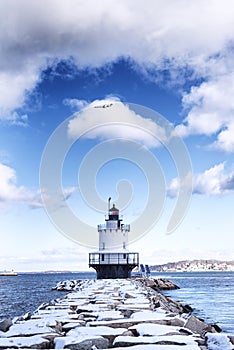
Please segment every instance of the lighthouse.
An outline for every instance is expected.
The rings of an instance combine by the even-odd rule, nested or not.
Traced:
[[[130,231],[130,225],[122,223],[123,219],[119,216],[119,211],[114,205],[110,206],[111,196],[108,200],[108,213],[105,220],[105,223],[97,226],[99,237],[99,250],[95,252],[89,253],[89,267],[95,268],[97,275],[97,279],[106,279],[127,278],[131,276],[131,270],[139,265],[139,253],[128,251],[128,234]]]

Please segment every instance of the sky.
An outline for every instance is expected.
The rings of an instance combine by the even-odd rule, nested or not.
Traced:
[[[146,2],[129,0],[49,0],[45,2],[25,0],[1,0],[0,7],[0,270],[34,271],[57,270],[88,271],[88,253],[97,249],[98,239],[97,224],[104,223],[108,197],[118,206],[124,216],[124,222],[131,224],[129,251],[139,251],[142,264],[157,264],[187,259],[208,259],[233,260],[234,147],[234,5],[232,0],[214,0],[190,2],[183,0],[150,0]]]

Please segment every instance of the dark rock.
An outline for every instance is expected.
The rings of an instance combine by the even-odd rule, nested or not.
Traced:
[[[164,340],[160,341],[159,341],[154,344],[161,345],[175,345],[182,346],[186,346],[186,343],[182,342],[179,342],[167,340],[163,341]]]
[[[129,309],[118,309],[120,310],[122,315],[123,315],[124,318],[130,318],[131,316],[134,312],[133,310]]]
[[[208,332],[209,333],[216,333],[217,332],[213,326],[211,325],[207,325],[207,327],[205,327],[203,334],[203,335]]]
[[[78,314],[82,314],[81,313],[83,314],[88,313],[90,316],[90,308],[88,305],[86,310],[84,306],[81,310],[78,306],[76,309],[76,313]]]
[[[179,332],[184,335],[192,335],[193,333],[193,332],[187,329],[183,328],[182,328],[178,330],[180,331]]]
[[[157,291],[158,290],[170,290],[179,289],[180,287],[176,285],[176,284],[169,280],[162,278],[156,278],[154,279],[146,279],[144,280],[144,284],[148,287],[149,287]]]
[[[17,318],[16,321],[16,322],[21,321],[26,321],[31,319],[32,313],[29,312],[25,314],[24,315]]]
[[[125,295],[126,300],[127,299],[130,298],[134,298],[131,294],[126,292]]]
[[[204,339],[195,339],[195,340],[199,346],[205,346],[206,344],[206,340]]]
[[[218,325],[214,324],[211,325],[216,331],[217,332],[219,333],[222,332],[222,330]]]
[[[175,301],[168,297],[164,296],[161,297],[161,302],[166,309],[171,312],[176,314],[181,313],[179,314],[183,313],[183,307],[180,303]]]
[[[183,306],[183,311],[184,313],[188,313],[193,312],[193,308],[189,305],[187,305],[187,304]]]
[[[85,316],[84,320],[86,323],[96,321],[96,317],[88,317],[86,318]]]
[[[199,317],[197,317],[200,321],[205,322],[205,320],[203,318]]]
[[[8,318],[6,319],[1,322],[0,323],[0,331],[5,332],[7,332],[11,326],[12,324],[12,319],[10,318]]]
[[[58,333],[62,333],[63,331],[63,329],[62,322],[61,322],[57,320],[55,320],[56,322],[56,326],[55,327],[51,327]]]
[[[50,302],[45,302],[41,304],[36,311],[41,310],[45,310],[48,306],[52,306],[54,305]]]
[[[178,313],[167,313],[167,317],[174,317],[178,316]]]
[[[28,312],[27,313],[23,315],[23,318],[25,321],[30,319],[32,315],[32,313]]]
[[[48,341],[49,342],[45,349],[50,348],[48,349],[53,349],[54,347],[54,340],[57,336],[58,338],[58,333],[45,333],[47,334],[42,334],[40,335],[42,339],[44,339]],[[45,347],[45,344],[44,345]]]
[[[157,289],[158,287],[158,285],[157,280],[147,279],[146,278],[145,283],[146,286],[155,289],[153,288]]]
[[[158,301],[153,304],[154,308],[159,308],[161,306],[159,301]]]
[[[161,278],[157,280],[158,284],[160,290],[170,290],[179,289],[179,288],[176,284],[171,281],[166,279]]]

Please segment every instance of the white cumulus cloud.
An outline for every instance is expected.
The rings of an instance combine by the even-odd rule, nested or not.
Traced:
[[[4,164],[0,163],[0,205],[2,202],[2,206],[4,203],[13,202],[28,202],[32,197],[32,192],[27,189],[23,186],[18,186],[17,184],[17,180],[16,173],[14,169]]]
[[[111,98],[113,99],[98,100],[94,101],[86,108],[76,114],[73,119],[71,119],[68,125],[68,135],[73,138],[77,138],[82,137],[91,139],[98,138],[102,140],[106,140],[120,138],[124,140],[129,140],[141,143],[147,147],[157,147],[160,141],[164,143],[168,140],[164,129],[154,121],[152,119],[143,117],[118,100]]]
[[[45,190],[38,191],[38,192],[32,199],[29,204],[30,208],[33,209],[44,208],[45,206],[48,207],[52,208],[53,210],[57,210],[57,209],[62,206],[66,204],[65,203],[72,195],[77,189],[76,187],[67,187],[62,190],[61,194],[58,190],[56,193],[50,194]]]
[[[71,99],[67,98],[63,100],[63,104],[70,107],[72,109],[76,110],[80,110],[88,106],[89,103],[85,100],[75,99],[77,98],[73,98]]]
[[[29,189],[24,186],[17,185],[17,178],[15,169],[0,162],[0,208],[5,208],[7,204],[20,203],[24,203],[28,205],[32,209],[40,208],[44,207],[44,203],[42,200],[40,191],[36,190]],[[75,191],[76,191],[76,187],[68,187],[64,188],[62,194],[55,193],[53,197],[49,196],[43,193],[43,198],[47,203],[47,205],[51,205],[54,209],[58,208],[58,203],[63,203],[70,198]]]
[[[225,169],[225,163],[220,163],[206,170],[202,173],[194,174],[193,181],[193,193],[203,195],[223,195],[234,192],[234,170],[229,171]],[[180,182],[178,178],[174,178],[168,187],[168,195],[171,197],[175,197],[179,191]]]
[[[233,136],[234,128],[234,101],[233,97],[234,93],[234,73],[217,77],[216,79],[204,82],[199,86],[191,88],[190,92],[183,95],[183,106],[188,112],[187,116],[183,124],[177,126],[176,131],[182,136],[187,136],[193,134],[201,134],[210,136],[217,134],[217,140],[210,146],[213,148],[217,148],[229,152],[234,152],[234,140]]]

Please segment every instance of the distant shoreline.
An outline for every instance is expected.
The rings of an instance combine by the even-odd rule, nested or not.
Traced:
[[[163,264],[157,265],[151,265],[150,268],[151,272],[216,272],[214,271],[221,272],[226,272],[224,271],[230,272],[234,271],[234,261],[223,261],[207,259],[208,260],[186,260],[175,262],[171,262]]]
[[[16,273],[19,274],[47,274],[45,275],[54,274],[89,274],[95,276],[96,276],[96,273],[92,271],[55,271],[51,272],[43,271],[20,271]],[[220,272],[218,273],[223,272],[223,273],[228,272],[226,273],[234,272],[234,270],[192,270],[194,271],[171,270],[167,269],[169,270],[164,270],[160,271],[156,270],[151,270],[151,273],[155,274],[156,273],[199,273]]]
[[[159,264],[149,265],[150,270],[153,274],[153,272],[177,272],[175,273],[184,272],[234,272],[234,261],[224,261],[211,259],[203,260],[193,259],[195,260],[185,260],[174,262],[170,262],[163,264]],[[95,274],[95,272],[89,269],[90,270],[78,270],[74,271],[70,270],[57,270],[35,271],[17,271],[18,274],[33,274],[37,273],[46,274],[60,274],[73,273],[71,274],[81,273],[88,274],[86,273]]]

